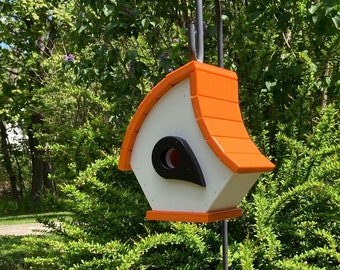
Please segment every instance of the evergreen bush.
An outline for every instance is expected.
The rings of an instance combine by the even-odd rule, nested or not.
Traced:
[[[310,134],[305,134],[305,140],[297,140],[293,137],[289,137],[282,132],[277,133],[277,146],[283,158],[273,174],[265,174],[258,183],[253,193],[243,207],[246,213],[243,217],[233,223],[233,230],[242,229],[236,234],[239,238],[234,242],[232,257],[233,269],[337,269],[340,264],[340,252],[339,248],[340,222],[339,216],[340,210],[340,161],[339,157],[340,143],[339,115],[337,109],[333,106],[328,106],[321,114]]]

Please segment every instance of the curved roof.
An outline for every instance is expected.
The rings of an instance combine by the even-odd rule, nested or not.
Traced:
[[[130,159],[135,140],[139,130],[145,118],[156,102],[168,91],[175,85],[186,78],[190,77],[190,89],[192,104],[196,120],[204,138],[217,157],[230,169],[236,173],[245,173],[270,171],[274,168],[274,164],[269,161],[258,149],[251,139],[244,125],[241,114],[238,101],[238,87],[237,76],[234,72],[217,67],[195,61],[191,62],[170,73],[159,83],[152,89],[139,106],[128,127],[122,144],[118,168],[122,170],[131,170]]]

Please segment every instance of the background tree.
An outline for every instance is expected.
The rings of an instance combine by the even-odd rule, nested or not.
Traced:
[[[77,0],[44,2],[46,1],[2,1],[1,17],[5,18],[1,28],[9,48],[1,48],[1,95],[1,119],[9,123],[18,123],[31,139],[34,146],[28,152],[22,151],[22,156],[38,154],[41,163],[52,164],[52,172],[49,178],[61,188],[63,206],[74,213],[73,219],[64,222],[62,228],[55,227],[54,237],[25,238],[20,249],[24,254],[27,266],[54,269],[103,269],[107,268],[128,269],[219,269],[221,262],[219,228],[218,224],[201,225],[145,222],[144,213],[148,206],[133,174],[118,172],[117,167],[119,149],[125,130],[134,111],[151,87],[172,70],[189,61],[186,25],[194,15],[193,1],[99,1]],[[339,220],[336,215],[339,211],[339,97],[340,79],[339,63],[340,47],[339,36],[340,7],[336,1],[227,1],[223,3],[223,16],[226,36],[225,45],[225,66],[236,71],[239,77],[241,107],[247,127],[260,149],[277,164],[273,173],[263,175],[241,205],[244,210],[243,217],[230,222],[231,266],[235,269],[333,269],[339,266]],[[206,62],[216,64],[216,45],[213,1],[204,1]],[[55,33],[51,47],[47,46],[52,28]],[[42,48],[53,48],[51,54],[41,53]],[[29,18],[29,30],[25,18]]]
[[[62,27],[62,22],[55,12],[57,8],[58,2],[32,1],[2,1],[1,12],[1,22],[2,44],[5,44],[1,48],[1,77],[4,79],[2,83],[2,95],[4,100],[1,113],[3,118],[10,123],[18,125],[24,132],[27,137],[27,144],[31,162],[30,198],[33,202],[37,202],[43,189],[54,191],[54,186],[51,180],[48,176],[51,172],[51,162],[45,157],[49,145],[41,143],[37,135],[39,131],[47,132],[44,121],[43,100],[38,100],[38,93],[43,90],[45,86],[49,84],[50,76],[55,69],[54,56],[58,52],[57,43],[58,34],[56,27]]]

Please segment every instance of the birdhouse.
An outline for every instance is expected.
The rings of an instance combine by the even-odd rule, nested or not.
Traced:
[[[258,149],[249,136],[242,120],[238,99],[238,85],[237,76],[234,72],[192,60],[191,62],[170,73],[152,89],[139,106],[127,129],[120,152],[119,169],[124,170],[133,170],[152,209],[145,214],[148,220],[188,221],[197,222],[209,222],[236,217],[242,215],[242,210],[236,207],[253,185],[262,172],[270,171],[275,167]]]

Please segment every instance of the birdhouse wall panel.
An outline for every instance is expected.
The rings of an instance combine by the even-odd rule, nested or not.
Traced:
[[[224,119],[236,121],[242,121],[241,112],[238,103],[217,99],[212,98],[203,96],[193,96],[192,99],[193,106],[195,113],[196,118],[207,117],[211,118]]]
[[[190,74],[191,84],[191,96],[205,96],[216,99],[220,99],[233,102],[238,103],[238,83],[236,79],[232,79],[224,76],[214,76],[210,73],[198,70]]]
[[[150,170],[148,173],[148,179],[145,178],[145,181],[141,182],[141,186],[144,193],[147,198],[150,205],[153,210],[192,211],[201,211],[205,212],[207,208],[205,205],[209,203],[204,187],[199,186],[189,182],[178,180],[161,178],[155,172]],[[132,164],[132,168],[138,179],[146,168],[137,167]]]
[[[254,184],[261,173],[250,173],[248,174],[234,174],[231,178],[226,184],[216,197],[208,211],[215,211],[225,209],[227,204],[228,207],[236,207]],[[235,192],[229,192],[233,190]]]
[[[196,121],[191,103],[189,78],[176,85],[169,91],[155,104],[146,117],[138,133],[133,149],[131,157],[131,165],[136,176],[139,180],[142,188],[149,202],[152,209],[171,210],[176,211],[198,211],[205,212],[210,206],[216,195],[216,192],[221,189],[232,175],[232,171],[221,162],[206,142],[203,137]],[[206,183],[206,188],[192,183],[179,180],[165,179],[158,175],[153,167],[151,160],[152,150],[156,142],[167,136],[177,136],[185,139],[192,149],[201,167]]]

